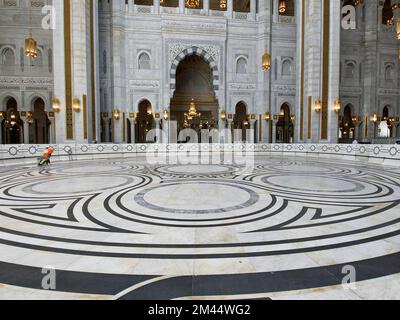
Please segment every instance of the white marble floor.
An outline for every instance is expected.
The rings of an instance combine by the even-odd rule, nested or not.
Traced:
[[[400,299],[400,169],[356,162],[296,157],[257,156],[252,170],[243,171],[240,165],[224,163],[209,165],[197,163],[181,164],[150,165],[142,158],[53,163],[49,174],[39,174],[34,166],[0,167],[0,299],[216,299],[259,298],[287,299]]]

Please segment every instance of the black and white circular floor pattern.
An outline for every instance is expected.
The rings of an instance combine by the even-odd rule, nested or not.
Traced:
[[[336,286],[342,283],[344,266],[351,265],[357,272],[357,281],[371,280],[400,273],[400,169],[347,162],[296,158],[257,158],[253,172],[243,175],[240,167],[233,165],[176,165],[148,166],[143,159],[104,160],[58,163],[53,165],[48,175],[40,175],[35,168],[14,167],[0,172],[0,284],[41,290],[43,267],[55,267],[57,276],[57,291],[109,296],[124,299],[171,299],[187,297],[233,297]]]

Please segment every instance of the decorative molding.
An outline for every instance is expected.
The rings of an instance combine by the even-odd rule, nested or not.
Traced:
[[[218,65],[219,65],[221,54],[221,46],[209,44],[190,42],[181,41],[177,42],[171,42],[173,41],[167,43],[168,49],[169,66],[173,64],[172,63],[177,56],[186,49],[189,49],[193,47],[197,47],[202,49],[208,53]]]
[[[161,86],[160,85],[159,81],[153,80],[130,80],[129,83],[130,87],[134,88],[147,89],[157,89]]]
[[[256,84],[244,83],[230,83],[229,86],[229,90],[256,90],[257,87]]]
[[[36,85],[45,86],[52,86],[53,84],[53,80],[52,78],[44,77],[15,77],[1,76],[0,79],[0,85],[33,85],[38,86]]]

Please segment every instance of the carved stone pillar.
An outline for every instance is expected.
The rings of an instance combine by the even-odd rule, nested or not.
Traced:
[[[250,3],[250,15],[252,20],[255,20],[256,18],[256,14],[257,10],[256,5],[257,7],[256,0],[251,0]]]
[[[161,129],[161,119],[159,118],[155,118],[157,119],[154,119],[156,126],[155,125],[156,131],[156,143],[160,143],[159,144],[163,143],[163,139]]]
[[[160,12],[160,0],[153,0],[154,14],[159,14]]]
[[[185,11],[185,0],[179,0],[179,13],[183,14]]]
[[[29,144],[29,121],[28,117],[21,117],[21,118],[23,121],[23,143],[25,144]]]
[[[54,144],[56,143],[55,132],[55,117],[49,117],[50,124],[49,129],[49,142],[50,144]]]
[[[203,0],[203,8],[205,15],[209,15],[210,7],[210,0]]]
[[[256,120],[253,119],[249,121],[250,125],[250,134],[246,134],[246,140],[248,143],[252,143],[252,144],[256,142],[257,138],[256,131]]]
[[[233,131],[233,119],[227,119],[228,126],[227,130],[228,129],[230,133],[230,137],[225,137],[225,142],[226,144],[229,140],[230,141],[234,142]]]
[[[272,124],[272,143],[276,143],[276,137],[277,129],[277,125],[278,121],[274,120],[273,119],[270,123],[271,126]]]
[[[228,18],[232,18],[233,16],[233,0],[228,0],[227,3],[227,16]]]
[[[104,137],[105,141],[103,142],[111,142],[110,133],[110,121],[109,117],[107,117],[103,118],[103,120],[105,125],[104,126]]]

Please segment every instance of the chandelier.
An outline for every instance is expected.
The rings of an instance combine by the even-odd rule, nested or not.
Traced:
[[[32,19],[31,4],[29,4],[29,26],[30,28],[29,37],[25,39],[25,48],[24,52],[26,56],[30,59],[34,59],[37,58],[38,52],[37,43],[34,38],[33,40],[32,33]]]
[[[189,111],[188,112],[184,114],[186,119],[190,121],[194,119],[194,118],[201,117],[201,113],[197,112],[196,106],[194,100],[195,99],[192,99],[189,107]]]
[[[186,0],[186,5],[188,8],[195,9],[200,7],[200,0]]]
[[[227,7],[227,0],[220,0],[220,8],[222,9],[226,9]]]

